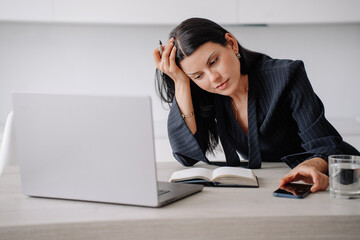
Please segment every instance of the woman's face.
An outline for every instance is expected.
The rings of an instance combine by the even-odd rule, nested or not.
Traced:
[[[190,79],[202,89],[209,92],[228,96],[233,94],[236,90],[238,86],[240,78],[240,62],[236,55],[237,51],[238,53],[236,39],[235,42],[229,42],[225,47],[216,43],[208,42],[199,47],[194,53],[189,56],[184,58],[180,63],[182,69]]]

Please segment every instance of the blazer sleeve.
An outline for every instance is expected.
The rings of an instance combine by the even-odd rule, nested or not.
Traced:
[[[307,76],[304,65],[302,61],[295,61],[290,68],[288,91],[288,100],[290,104],[290,108],[292,112],[292,116],[298,125],[298,134],[302,141],[301,145],[305,152],[285,156],[282,160],[288,164],[292,168],[296,166],[300,163],[310,158],[319,157],[327,161],[327,157],[332,154],[338,154],[342,153],[340,148],[343,142],[342,138],[332,125],[326,120],[324,113],[324,107],[321,101],[314,92]]]
[[[168,133],[170,144],[172,148],[175,159],[185,166],[191,166],[195,164],[199,161],[202,161],[209,164],[209,162],[202,150],[196,138],[189,129],[181,115],[181,113],[175,98],[174,99],[168,118]]]

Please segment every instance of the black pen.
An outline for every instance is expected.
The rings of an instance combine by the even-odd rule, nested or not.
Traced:
[[[162,47],[162,43],[160,39],[159,41],[159,53],[161,58],[163,50]]]
[[[160,39],[159,41],[159,50],[160,58],[162,58],[163,49],[162,48],[162,43]],[[163,77],[163,73],[161,70],[160,73],[161,77]]]

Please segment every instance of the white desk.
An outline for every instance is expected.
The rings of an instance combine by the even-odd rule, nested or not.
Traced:
[[[294,199],[276,198],[272,196],[272,192],[277,186],[277,180],[289,170],[283,163],[269,163],[263,164],[263,168],[255,171],[260,183],[260,188],[205,188],[203,192],[197,194],[159,209],[75,201],[47,199],[26,197],[20,193],[20,182],[19,169],[15,167],[7,167],[4,173],[0,178],[0,239],[78,239],[223,239],[355,239],[359,239],[360,233],[360,200],[343,200],[330,198],[328,191],[309,195],[306,199]],[[181,165],[174,163],[158,163],[158,174],[160,180],[167,180],[172,171],[182,169]]]

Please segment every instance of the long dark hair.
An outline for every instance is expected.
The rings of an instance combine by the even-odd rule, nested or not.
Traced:
[[[189,56],[202,45],[208,42],[216,43],[226,47],[227,42],[224,35],[229,32],[219,25],[211,20],[199,18],[191,18],[184,21],[174,29],[173,29],[169,35],[169,39],[173,38],[175,39],[176,53],[175,62],[180,67],[180,63],[185,57]],[[196,85],[193,81],[190,81],[191,94],[194,108],[197,127],[197,131],[196,135],[203,152],[210,151],[212,154],[218,144],[218,136],[216,128],[215,110],[214,103],[214,94],[203,90]],[[157,68],[155,75],[155,84],[158,94],[163,102],[168,103],[170,108],[175,95],[175,85],[173,80],[165,74],[162,74]],[[240,56],[241,73],[246,74],[250,72],[253,65],[260,54],[245,49],[238,43]]]

